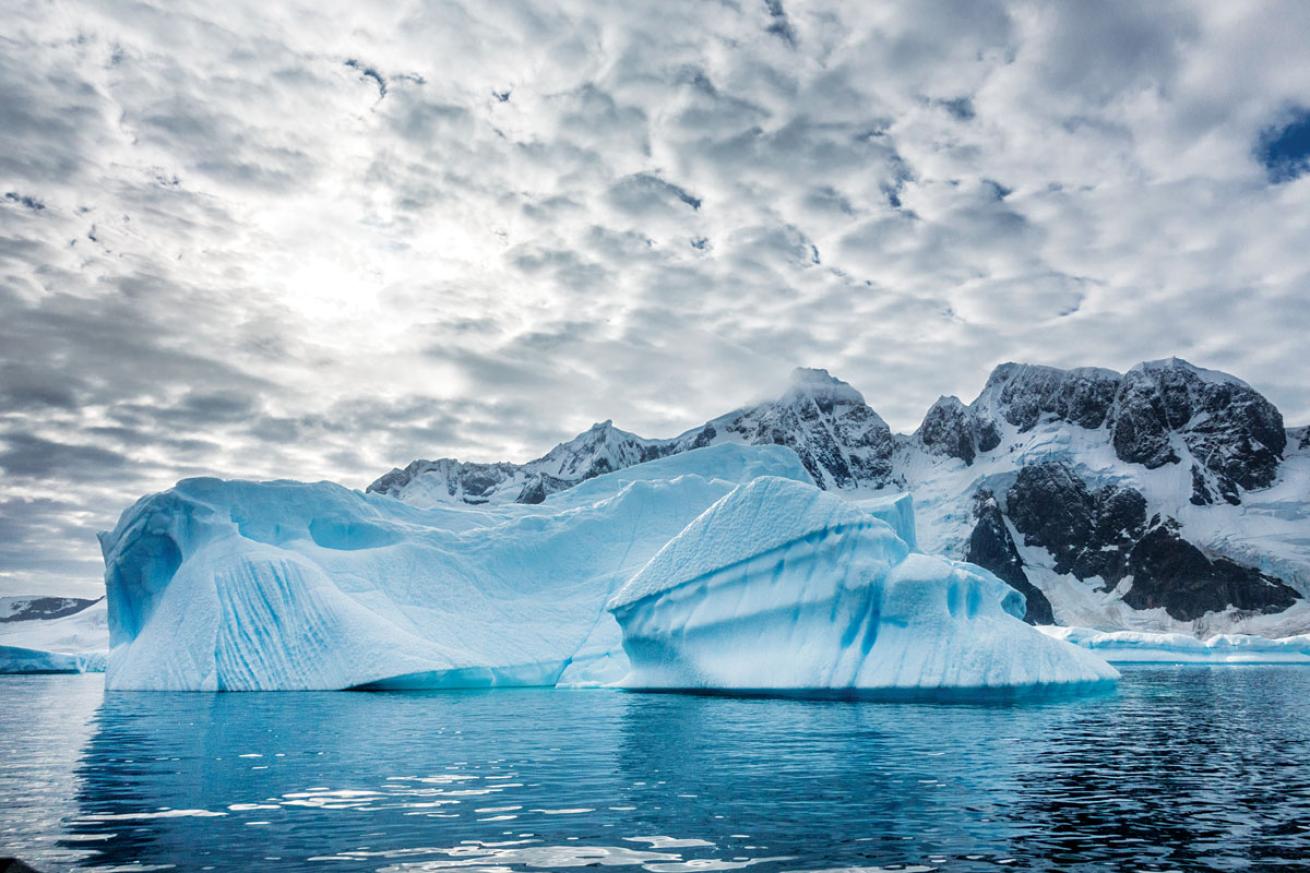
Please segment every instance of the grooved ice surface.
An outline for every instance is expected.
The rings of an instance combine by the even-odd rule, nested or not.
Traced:
[[[624,684],[641,688],[879,692],[925,692],[1016,691],[1083,688],[1113,681],[1118,674],[1097,656],[1046,636],[1023,622],[1024,596],[981,568],[913,552],[892,527],[857,505],[795,481],[763,477],[733,490],[674,538],[610,600],[633,669]]]

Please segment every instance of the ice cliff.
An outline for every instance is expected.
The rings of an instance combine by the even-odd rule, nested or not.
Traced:
[[[1112,681],[1118,675],[1099,658],[1049,638],[1023,622],[1024,596],[981,568],[912,552],[895,528],[857,505],[797,481],[768,477],[740,486],[715,504],[669,542],[612,599],[609,606],[623,630],[623,645],[633,667],[624,684],[635,688],[846,692],[864,694],[1015,692],[1078,688]]]
[[[110,626],[109,688],[211,690],[486,687],[504,685],[609,684],[629,674],[651,677],[650,642],[661,629],[676,637],[699,670],[695,683],[667,674],[662,684],[777,687],[796,688],[1012,687],[1105,680],[1114,672],[1093,655],[1043,636],[1018,620],[1024,599],[986,571],[913,553],[913,510],[908,495],[849,502],[818,489],[795,452],[785,447],[726,444],[674,455],[595,477],[535,504],[419,506],[326,483],[190,481],[137,502],[103,538]],[[770,683],[740,671],[744,661],[770,666]],[[707,614],[737,610],[708,636],[703,631]],[[735,601],[718,581],[725,572],[741,575]],[[616,594],[618,623],[605,607]]]

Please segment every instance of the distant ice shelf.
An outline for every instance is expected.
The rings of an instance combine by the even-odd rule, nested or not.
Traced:
[[[0,673],[65,673],[102,672],[106,669],[108,645],[108,613],[106,601],[102,599],[70,615],[49,619],[44,618],[0,623]]]
[[[1066,641],[1099,655],[1110,663],[1172,663],[1233,664],[1310,663],[1310,635],[1301,635],[1274,639],[1244,634],[1219,634],[1203,640],[1184,634],[1129,631],[1102,631],[1081,627],[1041,626],[1037,629],[1051,638]]]

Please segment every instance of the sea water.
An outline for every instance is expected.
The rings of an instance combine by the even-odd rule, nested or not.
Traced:
[[[1097,697],[1006,705],[854,702],[551,690],[408,693],[103,693],[99,676],[0,676],[0,854],[17,855],[42,870],[535,870],[611,867],[651,871],[859,869],[1086,870],[1296,869],[1310,858],[1310,667],[1128,667],[1117,691]]]

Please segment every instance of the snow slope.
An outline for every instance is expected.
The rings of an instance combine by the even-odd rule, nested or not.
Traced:
[[[55,672],[100,672],[105,670],[109,636],[107,602],[102,598],[72,614],[52,619],[34,619],[0,623],[0,673]]]
[[[107,687],[113,689],[328,689],[358,687],[471,687],[591,682],[627,668],[614,660],[619,634],[603,605],[625,580],[701,512],[740,483],[766,474],[810,482],[795,454],[784,448],[725,445],[667,458],[594,480],[535,505],[414,507],[386,496],[361,494],[330,483],[183,481],[169,491],[144,498],[126,512],[113,532],[103,535],[111,642]]]
[[[664,546],[609,602],[623,632],[623,646],[634,668],[623,684],[634,688],[822,691],[869,694],[1019,692],[1083,689],[1111,682],[1118,675],[1097,657],[1043,635],[1022,621],[1024,597],[985,570],[913,552],[892,526],[847,501],[796,481],[766,477],[735,488]]]

